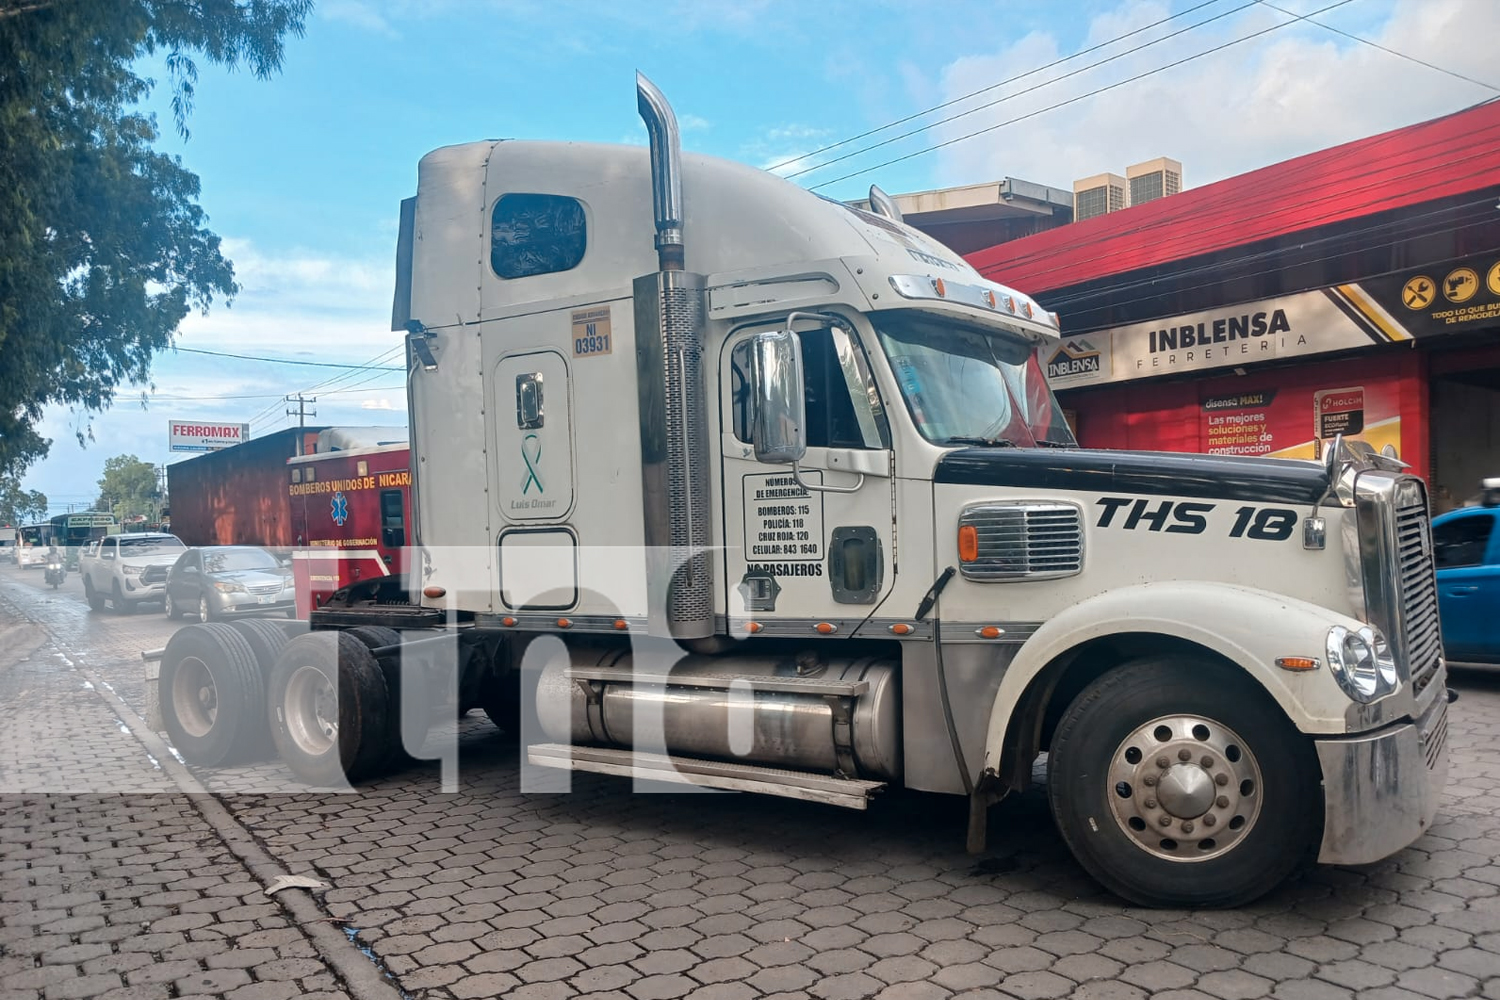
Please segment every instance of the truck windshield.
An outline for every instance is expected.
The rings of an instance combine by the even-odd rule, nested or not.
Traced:
[[[1076,443],[1031,346],[1021,341],[922,315],[878,315],[871,318],[910,412],[924,438],[938,444],[986,444],[996,446],[1076,447]]]

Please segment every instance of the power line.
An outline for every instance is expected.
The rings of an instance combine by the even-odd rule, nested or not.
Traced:
[[[1249,0],[1245,3],[1160,37],[1086,65],[1070,72],[930,123],[786,175],[789,180],[899,141],[1047,87],[1151,47],[1208,24],[1255,6],[1258,0]]]
[[[257,399],[273,399],[277,401],[270,409],[275,409],[287,396],[283,393],[262,393],[195,395],[154,394],[146,395],[147,401],[199,401]],[[403,383],[386,386],[366,386],[361,384],[345,388],[320,391],[320,394],[332,395],[342,393],[383,391],[406,388]],[[249,419],[253,422],[259,419],[258,415]]]
[[[1307,19],[1316,26],[1400,58],[1466,82],[1500,93],[1500,88],[1493,85],[1385,46],[1366,38],[1318,21],[1313,21],[1310,14]],[[1291,16],[1291,12],[1267,0],[1255,0],[1263,5]]]
[[[812,186],[813,191],[961,142],[1078,102],[1207,56],[1345,5],[1353,0],[1336,0],[1336,2],[1304,15],[1297,15],[1291,20],[1252,33],[1119,81],[1015,118],[870,166]]]
[[[307,406],[309,402],[316,403],[316,397],[306,397],[300,392],[292,396],[284,397],[288,403],[296,402],[296,410],[288,409],[286,412],[288,416],[297,416],[299,428],[305,427],[306,416],[316,416],[316,411],[308,411]]]
[[[279,364],[309,367],[319,367],[343,369],[361,369],[369,366],[364,365],[327,362],[305,361],[277,358],[244,355],[183,347],[176,347],[175,351],[225,358]],[[381,369],[387,371],[405,371],[400,367],[391,366]]]
[[[917,119],[927,114],[940,111],[974,97],[981,95],[1091,53],[1212,5],[1221,0],[1205,0],[1192,7],[1030,70],[888,123],[797,156],[767,168],[774,172],[801,161]]]

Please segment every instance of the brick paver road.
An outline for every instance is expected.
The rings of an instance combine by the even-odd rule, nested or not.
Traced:
[[[1135,998],[1373,998],[1500,996],[1500,676],[1459,676],[1463,697],[1452,709],[1450,792],[1438,823],[1413,849],[1367,869],[1320,869],[1247,908],[1217,913],[1133,909],[1098,891],[1066,854],[1037,794],[1007,800],[992,813],[991,853],[978,861],[962,853],[963,804],[946,798],[901,793],[884,798],[866,815],[807,804],[737,795],[633,795],[628,782],[578,775],[570,795],[520,794],[515,753],[477,714],[464,724],[461,792],[441,794],[436,769],[418,766],[347,795],[225,793],[225,805],[284,865],[332,883],[323,900],[416,997],[752,998]],[[52,614],[68,622],[69,648],[121,692],[139,672],[140,631],[167,627],[137,619],[114,619],[58,608]],[[280,768],[272,763],[215,774],[216,788],[256,787]]]
[[[304,934],[225,847],[221,839],[94,688],[52,644],[43,629],[10,615],[11,606],[0,602],[0,842],[0,997],[54,1000],[97,997],[124,1000],[201,996],[254,1000],[347,996]]]

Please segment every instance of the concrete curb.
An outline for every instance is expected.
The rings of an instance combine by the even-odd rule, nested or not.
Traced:
[[[212,792],[208,792],[155,731],[148,726],[100,676],[73,660],[73,667],[85,677],[118,718],[154,758],[236,857],[259,883],[267,886],[277,877],[289,873],[272,858],[245,827],[236,820]],[[305,890],[289,889],[276,893],[273,898],[311,942],[321,958],[336,973],[354,1000],[406,1000],[406,996],[360,947],[331,922],[319,903]],[[56,642],[47,626],[24,615],[17,617],[33,622],[51,641]]]

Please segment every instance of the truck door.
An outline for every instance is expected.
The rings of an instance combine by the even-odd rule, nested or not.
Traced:
[[[720,364],[721,422],[727,603],[732,632],[742,632],[751,619],[769,634],[807,635],[824,623],[838,635],[849,635],[868,617],[891,587],[895,564],[893,523],[894,483],[891,473],[890,432],[867,359],[856,337],[843,328],[831,326],[799,333],[803,355],[808,449],[799,467],[802,483],[831,491],[805,490],[789,466],[756,462],[749,399],[750,339],[770,327],[749,328],[736,332],[725,345]]]

